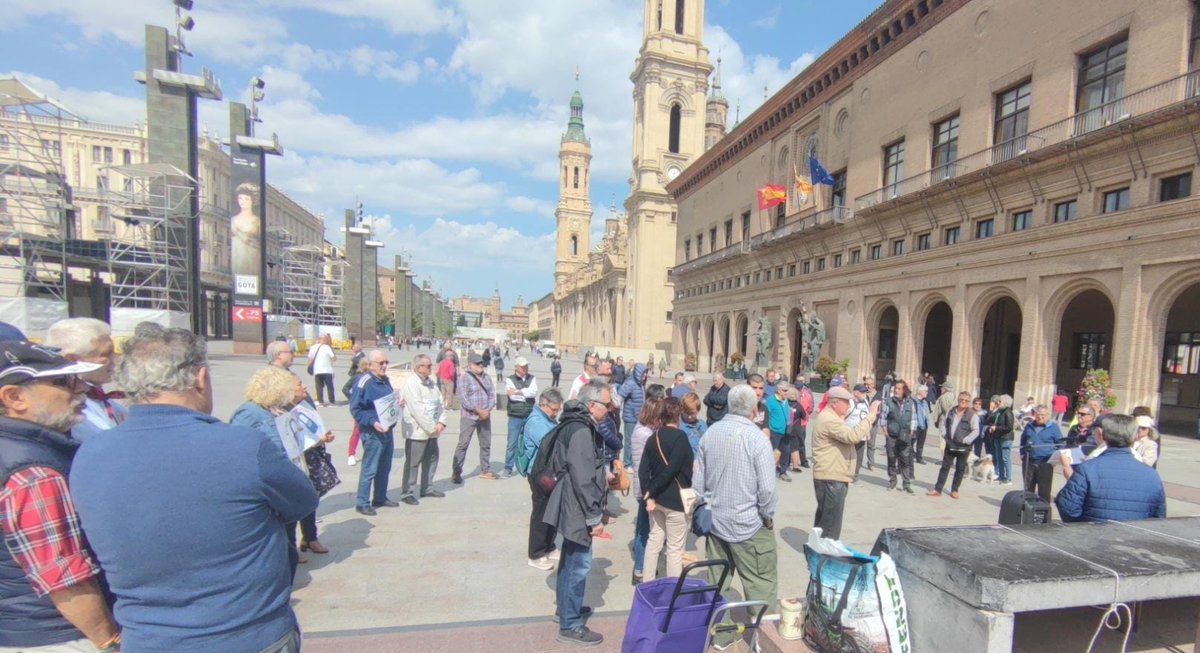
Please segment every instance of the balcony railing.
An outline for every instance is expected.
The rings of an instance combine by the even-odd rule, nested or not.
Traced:
[[[1081,138],[1097,130],[1189,101],[1200,101],[1200,71],[1193,71],[1117,99],[1075,114],[1018,137],[994,145],[990,147],[855,198],[855,210],[863,210],[933,186],[1045,148]]]
[[[681,275],[686,274],[701,268],[742,254],[750,251],[751,243],[743,241],[729,246],[683,263],[671,269],[669,275],[672,281]]]
[[[840,224],[853,217],[853,211],[847,207],[841,206],[836,206],[807,215],[802,215],[797,219],[770,231],[757,235],[751,239],[751,249],[756,250],[776,245],[799,233],[821,229],[836,224]]]

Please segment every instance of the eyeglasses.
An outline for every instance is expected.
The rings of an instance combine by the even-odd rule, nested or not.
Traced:
[[[1091,412],[1087,411],[1079,411],[1078,414],[1080,416],[1091,416],[1092,414]]]
[[[588,403],[590,404],[599,405],[603,407],[605,411],[605,412],[609,412],[610,408],[608,404],[606,404],[596,401],[589,401]]]
[[[27,385],[35,383],[42,383],[70,391],[73,391],[79,381],[79,376],[75,374],[30,379],[18,385]]]

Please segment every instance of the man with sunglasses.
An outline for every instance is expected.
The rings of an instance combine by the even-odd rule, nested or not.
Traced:
[[[101,570],[84,539],[75,505],[68,490],[67,476],[80,443],[68,434],[82,419],[84,395],[88,387],[78,376],[99,370],[102,365],[81,361],[71,362],[52,349],[21,342],[0,342],[0,499],[0,530],[7,546],[0,546],[0,651],[85,650],[89,643],[100,650],[117,651],[120,639],[98,579]]]
[[[401,396],[407,408],[404,413],[406,439],[405,444],[405,466],[403,474],[401,501],[412,506],[419,505],[418,493],[420,497],[443,498],[445,493],[430,488],[439,460],[439,438],[446,428],[446,412],[442,397],[432,374],[432,362],[428,354],[415,355],[413,362],[414,374],[410,375],[401,388]],[[413,489],[414,483],[417,487],[417,493]]]
[[[350,411],[361,432],[364,455],[360,467],[360,476],[355,511],[361,514],[374,517],[376,507],[397,507],[399,503],[386,497],[394,449],[394,423],[386,425],[382,422],[376,408],[378,400],[396,396],[387,373],[388,361],[384,351],[375,348],[368,353],[369,368],[359,381],[350,406]]]

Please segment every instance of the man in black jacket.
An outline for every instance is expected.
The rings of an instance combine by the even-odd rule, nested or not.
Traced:
[[[912,488],[913,472],[913,444],[918,425],[918,416],[916,403],[910,395],[907,383],[903,380],[897,379],[891,384],[891,394],[884,403],[885,445],[887,457],[889,481],[888,490],[896,489],[898,473],[902,478],[904,491],[910,494],[915,494]]]
[[[561,642],[583,645],[596,645],[603,641],[603,637],[584,626],[584,617],[591,611],[583,606],[586,583],[592,560],[591,543],[593,538],[603,533],[603,513],[608,490],[606,478],[603,441],[596,426],[607,417],[612,394],[608,384],[594,379],[583,386],[577,398],[564,404],[557,440],[547,468],[558,480],[547,501],[543,521],[556,529],[563,538],[556,590],[558,610],[555,616],[560,628],[557,639]]]
[[[708,427],[718,421],[726,415],[728,408],[728,401],[729,387],[726,383],[722,374],[717,373],[714,377],[712,386],[709,391],[705,396],[703,402],[706,407],[706,416]]]

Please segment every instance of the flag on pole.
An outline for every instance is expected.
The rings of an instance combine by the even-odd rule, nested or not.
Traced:
[[[777,205],[786,202],[787,194],[787,189],[780,185],[767,184],[762,187],[757,189],[758,203],[758,209],[763,210]]]
[[[812,184],[819,184],[834,185],[834,179],[818,160],[815,156],[809,156],[809,162]]]
[[[798,205],[803,205],[807,204],[809,198],[813,192],[813,188],[812,183],[800,176],[798,172],[798,168],[794,162],[794,176],[797,195]]]

